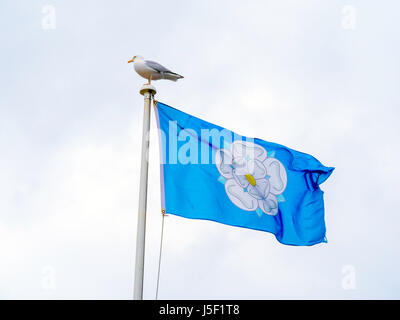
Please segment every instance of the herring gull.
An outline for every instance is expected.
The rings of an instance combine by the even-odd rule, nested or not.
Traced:
[[[137,55],[127,62],[129,63],[133,62],[134,69],[139,75],[148,80],[148,84],[150,84],[152,80],[156,80],[165,79],[175,81],[184,77],[170,70],[158,63],[153,61],[148,60],[144,60],[143,56]]]

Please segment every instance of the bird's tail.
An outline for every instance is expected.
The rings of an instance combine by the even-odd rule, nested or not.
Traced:
[[[184,78],[183,76],[176,73],[170,72],[166,73],[164,75],[165,78],[173,81],[178,81],[176,80]]]

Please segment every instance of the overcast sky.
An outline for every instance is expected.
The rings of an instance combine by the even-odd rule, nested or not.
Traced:
[[[307,247],[293,247],[280,244],[272,234],[228,226],[208,221],[191,220],[171,215],[166,218],[159,295],[160,299],[363,299],[400,298],[400,280],[398,182],[400,178],[399,149],[400,20],[400,3],[394,1],[231,1],[15,1],[0,1],[0,149],[0,298],[71,299],[132,299],[137,216],[143,98],[138,91],[145,80],[137,75],[127,61],[138,54],[161,63],[186,77],[176,83],[164,81],[155,82],[158,100],[240,134],[282,144],[313,155],[325,165],[337,168],[321,187],[325,194],[326,219],[328,243]],[[144,299],[154,299],[155,295],[161,225],[158,141],[153,113],[151,128]]]

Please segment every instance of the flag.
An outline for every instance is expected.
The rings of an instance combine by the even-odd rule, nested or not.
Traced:
[[[228,225],[264,231],[272,233],[280,243],[290,245],[312,245],[326,241],[323,192],[319,187],[330,175],[335,168],[326,167],[310,155],[290,149],[282,145],[255,138],[250,138],[239,135],[227,129],[200,119],[159,102],[154,106],[159,135],[161,171],[161,200],[162,212],[187,218],[211,220]]]

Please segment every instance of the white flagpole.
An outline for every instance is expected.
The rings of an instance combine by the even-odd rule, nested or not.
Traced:
[[[143,294],[144,267],[145,249],[146,213],[147,201],[148,159],[149,145],[150,121],[151,100],[156,93],[156,89],[151,85],[145,83],[140,90],[140,94],[144,95],[144,111],[143,124],[142,141],[141,164],[139,199],[138,219],[137,230],[136,253],[135,269],[134,288],[134,300],[143,300]]]

